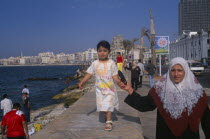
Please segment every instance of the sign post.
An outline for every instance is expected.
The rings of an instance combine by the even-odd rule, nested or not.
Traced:
[[[155,39],[155,51],[158,56],[159,54],[159,73],[160,71],[159,75],[161,76],[161,55],[168,54],[169,52],[169,41],[170,43],[169,38],[169,36],[156,36]]]

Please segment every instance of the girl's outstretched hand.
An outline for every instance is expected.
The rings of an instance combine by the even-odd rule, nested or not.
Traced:
[[[121,83],[118,83],[119,87],[124,90],[128,92],[130,94],[134,93],[133,92],[133,89],[129,83],[126,84],[126,86],[123,82],[119,82]]]
[[[78,85],[79,89],[82,90],[83,88],[82,87],[83,83],[81,81]]]

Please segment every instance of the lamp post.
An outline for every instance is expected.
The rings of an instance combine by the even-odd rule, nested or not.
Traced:
[[[184,38],[185,36],[185,57],[186,61],[188,58],[188,54],[187,50],[188,52],[186,40],[188,35],[185,34]]]

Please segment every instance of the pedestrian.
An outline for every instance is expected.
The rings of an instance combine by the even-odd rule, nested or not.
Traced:
[[[9,98],[8,100],[8,95],[6,94],[3,95],[3,100],[1,102],[1,108],[3,111],[3,116],[7,113],[11,111],[12,110],[12,106],[13,106],[12,102]]]
[[[24,85],[24,87],[22,91],[22,95],[23,93],[27,93],[29,97],[29,90],[27,86],[28,85]]]
[[[23,103],[23,110],[26,120],[26,122],[30,122],[30,98],[28,97],[28,93],[23,93],[23,101],[22,99]]]
[[[119,84],[122,89],[128,91],[129,95],[126,97],[125,102],[132,107],[142,112],[151,111],[157,108],[156,133],[156,139],[199,139],[199,126],[200,122],[205,135],[206,139],[210,139],[210,111],[208,105],[208,99],[203,88],[197,80],[193,73],[191,71],[186,61],[182,57],[178,57],[171,60],[168,71],[150,90],[147,96],[141,96],[133,91],[133,90],[129,84],[125,85],[122,83]]]
[[[120,52],[117,52],[117,56],[116,61],[117,61],[117,65],[118,71],[119,69],[122,73],[123,65],[123,58]]]
[[[1,125],[2,135],[3,138],[5,135],[5,130],[7,131],[6,133],[7,139],[29,139],[27,123],[26,124],[25,116],[24,116],[22,111],[20,111],[20,107],[21,107],[19,103],[14,103],[13,108],[13,110],[9,112],[3,117]]]
[[[141,59],[139,59],[138,62],[137,66],[140,68],[139,83],[139,86],[141,89],[142,85],[142,78],[144,74],[144,65],[141,61]]]
[[[96,97],[97,111],[104,112],[106,116],[105,121],[106,119],[105,129],[103,130],[110,131],[112,130],[112,112],[116,109],[118,110],[119,105],[116,87],[115,88],[114,81],[118,82],[117,83],[121,82],[119,78],[118,77],[118,70],[114,61],[108,58],[108,56],[110,53],[110,44],[106,41],[103,40],[98,43],[97,48],[98,60],[95,60],[87,70],[87,74],[85,76],[78,85],[81,90],[82,86],[92,75],[95,76],[96,80],[95,87],[96,85]]]
[[[132,62],[128,61],[126,65],[126,69],[129,70],[131,70],[132,66]]]
[[[139,76],[141,71],[139,67],[137,66],[135,62],[132,63],[131,74],[131,80],[132,88],[134,88],[134,90],[137,90],[139,83]]]
[[[126,71],[127,63],[127,59],[125,59],[123,65],[125,71]]]
[[[148,60],[148,64],[146,68],[146,70],[148,73],[150,85],[150,88],[152,88],[154,84],[154,76],[156,68],[154,65],[154,64],[151,63],[151,60]]]

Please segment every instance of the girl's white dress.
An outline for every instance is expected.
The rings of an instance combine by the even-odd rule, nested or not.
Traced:
[[[107,62],[103,63],[98,60],[95,60],[87,70],[87,74],[88,73],[95,76],[96,77],[96,81],[95,85],[96,89],[96,97],[97,111],[109,111],[113,112],[115,107],[118,111],[119,108],[119,105],[117,93],[112,76],[116,75],[118,74],[118,70],[114,62],[115,61],[109,60]]]

